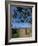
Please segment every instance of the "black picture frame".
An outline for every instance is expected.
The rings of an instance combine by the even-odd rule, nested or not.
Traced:
[[[6,18],[6,22],[5,20],[6,24],[5,35],[5,45],[17,44],[21,44],[30,43],[36,43],[37,41],[37,3],[35,2],[28,2],[17,1],[15,1],[19,3],[20,2],[20,3],[31,4],[33,5],[34,3],[35,7],[35,40],[34,41],[30,41],[18,42],[10,42],[9,44],[8,39],[8,2],[5,2],[5,6]],[[12,2],[11,0],[10,2]]]

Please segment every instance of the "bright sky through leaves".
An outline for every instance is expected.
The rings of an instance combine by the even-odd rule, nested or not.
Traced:
[[[27,7],[29,8],[24,7],[26,8],[20,7],[11,6],[10,9],[11,16],[10,14],[11,18],[11,27],[14,28],[30,28],[32,25],[32,8]]]

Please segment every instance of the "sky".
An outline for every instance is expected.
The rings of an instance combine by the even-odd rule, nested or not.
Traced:
[[[11,6],[10,9],[11,16],[12,16],[11,20],[10,24],[11,22],[11,28],[29,28],[33,25],[31,23],[27,23],[30,21],[30,17],[32,21],[32,8],[25,8],[13,6]]]

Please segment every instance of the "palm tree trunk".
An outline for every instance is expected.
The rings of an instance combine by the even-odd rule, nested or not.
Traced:
[[[25,33],[27,36],[27,29],[25,29]]]

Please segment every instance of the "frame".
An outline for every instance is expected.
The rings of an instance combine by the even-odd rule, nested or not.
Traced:
[[[8,2],[5,2],[5,10],[6,10],[6,32],[5,32],[6,34],[5,34],[5,45],[9,45],[10,44],[34,43],[37,42],[37,3],[35,2],[8,1]],[[17,10],[20,9],[18,12],[20,12],[21,8],[23,12],[22,13],[25,12],[23,10],[25,10],[25,8],[28,9],[27,13],[29,11],[31,14],[28,14],[28,15],[31,15],[31,17],[28,17],[32,19],[31,22],[30,22],[30,20],[29,21],[27,20],[27,22],[31,23],[31,27],[30,24],[28,24],[26,23],[27,25],[26,25],[26,28],[23,25],[25,25],[25,24],[22,23],[20,24],[20,23],[18,24],[18,26],[16,25],[15,24],[17,24],[15,23],[15,24],[13,23],[12,26],[10,26],[12,22],[11,21],[12,20],[12,16],[11,15],[16,13],[12,13],[14,9],[14,8],[17,9]],[[14,28],[15,30],[19,30],[20,29],[20,30],[23,30],[22,32],[22,34],[20,34],[20,37],[18,37],[18,35],[17,35],[18,33],[17,34],[14,34],[13,30],[14,31]],[[30,34],[30,33],[28,33],[31,30],[31,35],[25,35],[25,34],[27,34],[27,33]],[[13,17],[13,21],[14,21],[14,18],[15,16]],[[25,34],[23,32],[27,32]],[[22,24],[22,26],[19,26],[20,25]],[[19,13],[20,15],[21,13]],[[17,19],[18,17],[16,18]],[[26,31],[23,31],[26,30]],[[29,10],[29,9],[31,9]],[[23,20],[22,21],[23,22]],[[27,28],[27,27],[29,27]],[[14,35],[12,36],[12,35]],[[17,11],[16,11],[17,12]],[[23,15],[23,14],[22,15]],[[22,17],[22,16],[21,17]],[[18,19],[19,20],[19,19]],[[26,20],[26,19],[25,19]],[[16,20],[15,21],[16,21]],[[19,22],[19,21],[18,21]],[[26,21],[25,21],[26,22]],[[29,30],[29,31],[28,31]],[[18,32],[18,31],[17,31]],[[12,33],[13,32],[13,33]],[[25,35],[25,36],[24,36]],[[17,36],[17,37],[16,37]]]

